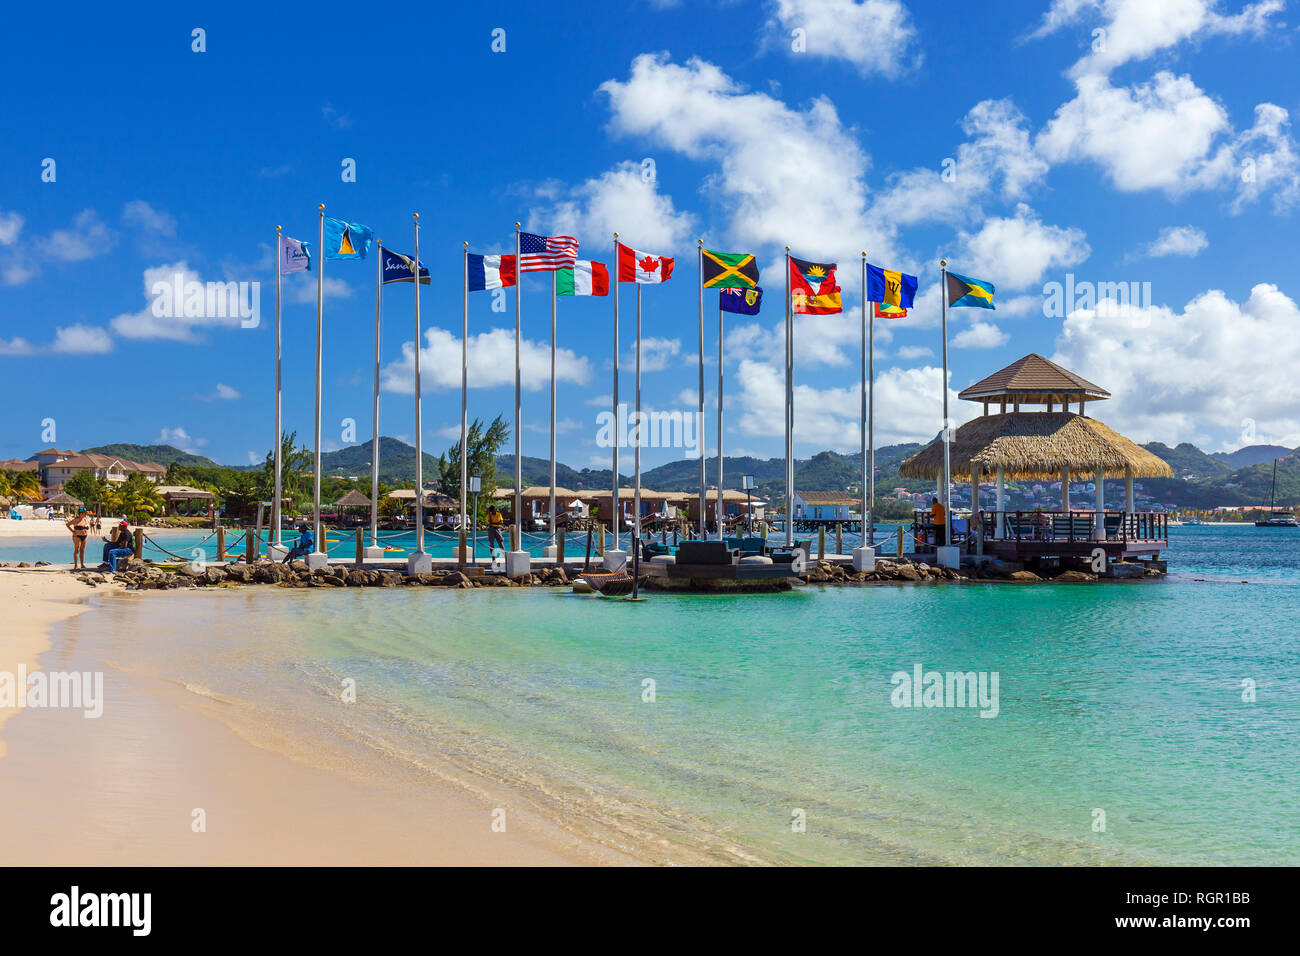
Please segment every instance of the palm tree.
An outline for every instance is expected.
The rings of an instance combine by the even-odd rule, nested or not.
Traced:
[[[107,492],[105,504],[118,511],[139,523],[145,523],[139,519],[158,513],[163,504],[152,483],[142,475],[133,474],[124,482]]]

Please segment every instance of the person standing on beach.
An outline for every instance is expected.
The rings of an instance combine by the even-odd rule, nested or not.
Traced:
[[[489,506],[487,515],[489,527],[489,547],[492,548],[500,547],[504,549],[504,543],[502,531],[504,520],[502,515],[495,505]]]
[[[946,515],[944,506],[936,496],[932,500],[931,512],[932,522],[934,529],[936,546],[942,546],[946,544]]]
[[[74,545],[74,569],[85,569],[85,550],[91,522],[86,509],[83,507],[78,510],[76,517],[65,522],[65,526],[72,531]]]

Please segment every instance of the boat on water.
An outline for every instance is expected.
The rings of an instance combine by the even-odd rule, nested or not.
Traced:
[[[1255,527],[1300,527],[1294,515],[1289,512],[1276,512],[1276,493],[1277,459],[1274,460],[1272,487],[1270,506],[1270,518],[1256,520]]]

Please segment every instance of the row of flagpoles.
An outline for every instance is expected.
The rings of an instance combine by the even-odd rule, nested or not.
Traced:
[[[515,222],[515,254],[475,255],[464,243],[462,336],[460,528],[467,525],[468,443],[468,293],[515,286],[514,541],[522,548],[521,387],[521,278],[524,271],[552,273],[549,536],[556,544],[556,296],[609,294],[609,271],[603,263],[578,259],[579,240],[566,236],[540,236],[523,232]],[[716,516],[718,539],[724,536],[723,409],[724,312],[758,315],[763,297],[755,255],[710,251],[698,240],[699,307],[698,439],[700,459],[699,537],[707,537],[707,471],[704,432],[704,288],[719,288],[717,413],[718,457]],[[382,286],[393,281],[414,284],[414,367],[416,470],[416,559],[424,558],[420,286],[430,284],[429,272],[419,260],[419,215],[413,214],[414,255],[408,258],[377,244],[372,435],[371,547],[378,551],[379,406]],[[861,260],[862,302],[862,364],[863,546],[870,546],[874,520],[874,319],[906,317],[918,290],[918,277],[869,265],[864,251]],[[675,259],[634,250],[614,233],[612,515],[616,551],[619,531],[619,356],[618,285],[625,282],[636,283],[635,411],[633,548],[636,556],[641,535],[641,285],[666,282],[673,274]],[[819,263],[793,257],[785,247],[785,540],[793,544],[794,314],[831,315],[843,312],[836,263]],[[314,454],[313,523],[317,552],[323,559],[320,517],[324,259],[366,259],[374,234],[368,226],[324,216],[324,204],[318,206],[317,319]],[[310,243],[286,237],[277,225],[276,304],[276,369],[273,521],[275,546],[281,547],[282,459],[281,276],[313,269]],[[948,391],[947,309],[961,305],[993,309],[994,284],[950,272],[941,260],[944,473],[945,515],[951,513]],[[951,540],[948,517],[944,541]]]

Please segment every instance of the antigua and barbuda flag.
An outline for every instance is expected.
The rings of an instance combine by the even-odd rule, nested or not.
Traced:
[[[572,268],[556,270],[556,295],[585,295],[606,296],[609,290],[609,275],[605,264],[588,260],[575,260]]]
[[[896,307],[902,310],[904,315],[912,306],[918,286],[918,277],[896,271],[886,270],[867,264],[867,300],[873,302]]]
[[[480,291],[516,286],[517,275],[514,255],[485,255],[467,254],[467,291]]]
[[[619,282],[652,283],[662,283],[671,277],[675,259],[637,251],[622,243],[617,244],[618,253],[617,272]]]
[[[836,283],[835,272],[837,267],[835,263],[824,264],[806,261],[790,256],[791,305],[793,313],[821,315],[842,313],[841,289]]]
[[[411,258],[394,252],[386,248],[381,248],[381,280],[383,284],[394,282],[413,282],[414,263]],[[420,269],[420,284],[430,285],[430,275],[428,269],[421,264]]]
[[[975,307],[995,310],[994,299],[995,286],[990,282],[971,278],[948,271],[947,278],[948,307]]]
[[[311,260],[310,243],[301,241],[279,234],[279,246],[280,270],[281,274],[289,274],[310,271],[311,267]]]
[[[741,288],[730,287],[720,289],[719,296],[719,304],[722,311],[745,315],[755,315],[759,313],[762,299],[762,289],[757,287],[751,288]]]
[[[324,217],[324,255],[326,259],[364,259],[368,254],[373,238],[373,230],[364,225],[331,218]]]

